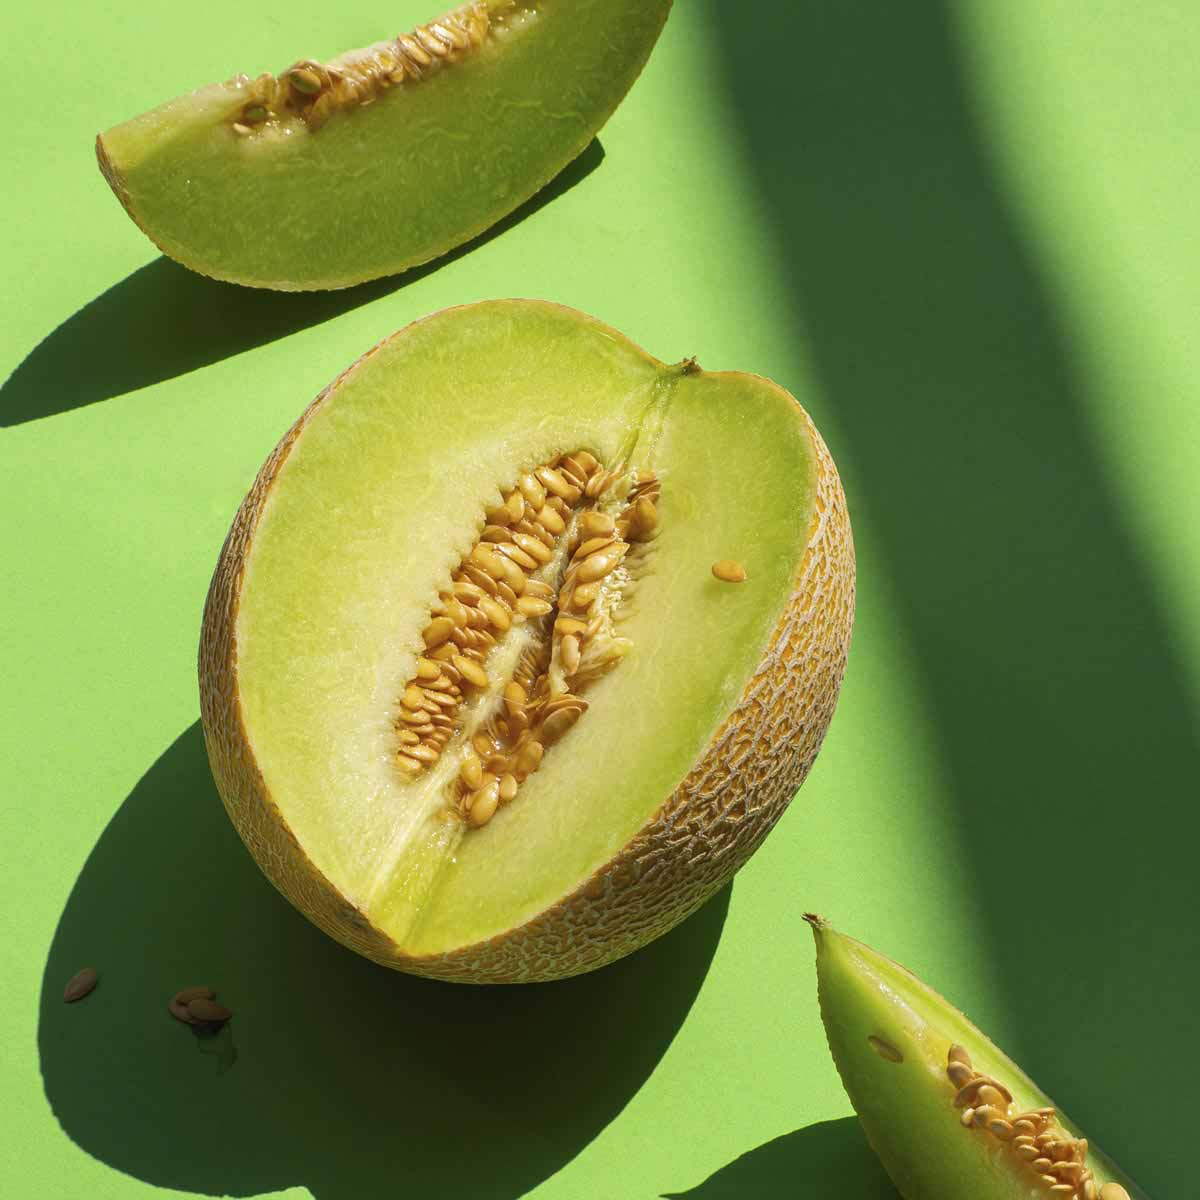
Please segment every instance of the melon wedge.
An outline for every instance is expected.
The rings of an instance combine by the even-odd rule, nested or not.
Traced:
[[[218,563],[205,609],[200,655],[201,710],[215,779],[232,819],[263,870],[291,901],[331,935],[376,961],[411,972],[473,982],[544,980],[582,973],[636,949],[684,918],[729,879],[762,842],[810,768],[835,707],[852,627],[854,568],[850,527],[836,469],[812,423],[788,392],[761,378],[660,362],[599,321],[557,304],[499,300],[443,311],[376,345],[314,401],[268,459],[238,513]],[[724,559],[742,564],[745,582],[722,582],[711,567]],[[525,562],[527,583],[502,573]],[[543,745],[531,766],[529,741]]]
[[[1065,1116],[1035,1083],[956,1008],[907,969],[860,942],[837,932],[821,916],[807,915],[816,939],[819,1000],[829,1045],[843,1083],[874,1150],[905,1200],[1144,1200],[1144,1193]]]
[[[340,288],[427,262],[480,233],[528,199],[584,149],[638,76],[666,20],[671,0],[474,0],[415,30],[323,62],[303,59],[275,75],[241,76],[181,96],[97,136],[100,168],[130,216],[166,255],[207,276],[253,286],[286,290]]]

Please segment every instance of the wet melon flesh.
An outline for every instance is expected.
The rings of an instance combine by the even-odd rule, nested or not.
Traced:
[[[463,29],[480,30],[475,44],[394,85],[359,64],[389,53],[385,42],[323,64],[344,71],[354,98],[306,120],[306,97],[269,77],[240,77],[184,95],[107,131],[97,140],[102,169],[132,217],[165,253],[199,272],[243,284],[291,290],[342,287],[430,260],[487,228],[534,193],[582,151],[636,79],[666,18],[670,0],[542,0],[537,4],[493,0],[460,8]],[[245,113],[261,103],[269,107],[269,117],[247,127]]]
[[[247,559],[236,628],[241,715],[265,788],[314,867],[407,955],[437,955],[517,927],[560,900],[627,844],[687,774],[748,682],[789,597],[811,523],[813,457],[804,415],[785,392],[752,376],[703,374],[657,362],[605,326],[557,306],[509,302],[455,309],[419,323],[360,362],[316,411],[288,453],[264,509]],[[478,831],[440,818],[444,805],[422,778],[407,780],[395,768],[394,715],[438,593],[481,532],[485,511],[523,470],[575,448],[656,472],[663,485],[651,569],[638,583],[621,628],[633,650],[586,694],[590,708],[490,823]],[[736,587],[714,581],[709,567],[721,557],[743,561],[750,580]]]
[[[810,915],[816,938],[820,1005],[830,1047],[842,1080],[870,1142],[905,1200],[955,1200],[968,1196],[982,1200],[1130,1200],[1145,1200],[1144,1194],[1093,1143],[1084,1145],[1083,1164],[1092,1177],[1090,1190],[1085,1179],[1047,1178],[1014,1145],[1012,1127],[1020,1114],[1040,1109],[1055,1110],[1045,1131],[1058,1142],[1085,1137],[1028,1076],[957,1009],[907,969]],[[955,1106],[959,1088],[947,1075],[952,1046],[965,1050],[972,1071],[1002,1083],[1013,1096],[998,1133],[962,1122],[974,1112],[966,1100]]]

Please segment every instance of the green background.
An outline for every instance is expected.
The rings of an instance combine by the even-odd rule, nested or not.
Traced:
[[[256,294],[205,281],[159,258],[111,197],[92,161],[93,134],[190,86],[369,41],[429,16],[424,4],[296,1],[282,9],[215,0],[202,6],[37,4],[7,11],[5,265],[0,410],[5,1018],[0,1027],[4,1116],[0,1190],[5,1196],[200,1194],[372,1197],[891,1197],[853,1120],[823,1043],[804,910],[812,907],[923,973],[1008,1049],[1155,1196],[1187,1192],[1195,1010],[1200,668],[1200,368],[1198,239],[1200,10],[1189,0],[739,4],[681,0],[641,81],[582,161],[516,221],[444,263],[339,295]],[[544,296],[594,312],[660,356],[768,374],[802,398],[841,464],[860,553],[857,631],[840,710],[800,800],[732,887],[656,946],[589,978],[530,989],[469,990],[395,976],[354,957],[310,929],[261,879],[218,809],[196,724],[195,650],[202,599],[226,527],[263,457],[309,399],[368,346],[413,318],[449,304],[504,295]],[[238,1011],[230,1045],[198,1042],[163,1011],[171,990],[211,981]],[[101,968],[101,987],[80,1006],[62,1005],[61,986],[85,962]]]

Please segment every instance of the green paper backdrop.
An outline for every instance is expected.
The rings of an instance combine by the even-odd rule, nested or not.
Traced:
[[[371,41],[432,15],[420,2],[88,6],[51,1],[7,11],[3,214],[7,290],[0,340],[0,446],[5,1014],[0,1030],[5,1115],[0,1190],[5,1197],[204,1195],[366,1198],[834,1197],[861,1200],[894,1196],[858,1131],[823,1043],[804,910],[812,907],[921,972],[995,1036],[1156,1197],[1184,1194],[1194,1001],[1200,984],[1196,868],[1200,766],[1200,367],[1198,242],[1200,9],[1186,0],[914,0],[909,4],[681,0],[644,76],[590,151],[548,193],[469,251],[404,277],[325,297],[257,294],[205,281],[158,257],[112,199],[91,158],[94,133],[193,85]],[[765,373],[799,395],[843,470],[859,551],[859,621],[841,707],[802,796],[734,886],[656,946],[594,976],[545,987],[477,991],[399,977],[357,959],[310,928],[261,879],[218,808],[196,722],[195,648],[203,595],[226,527],[262,459],[309,399],[372,343],[416,317],[452,303],[505,295],[542,296],[594,312],[660,356]],[[202,1043],[165,1014],[165,997],[188,982],[212,982],[238,1011],[231,1037]],[[61,986],[88,962],[103,980],[92,998],[66,1007]]]

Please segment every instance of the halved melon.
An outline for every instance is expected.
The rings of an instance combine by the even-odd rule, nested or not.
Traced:
[[[280,72],[203,87],[112,128],[97,138],[99,166],[130,216],[166,254],[200,273],[241,284],[286,290],[340,288],[429,261],[486,229],[540,189],[585,148],[638,76],[666,20],[671,0],[474,0],[406,34],[321,62],[304,59]]]
[[[206,605],[200,654],[201,708],[215,778],[230,815],[263,870],[295,905],[334,937],[380,963],[421,974],[475,982],[545,980],[590,970],[639,947],[683,919],[724,883],[758,847],[809,770],[834,709],[850,639],[855,581],[850,527],[836,470],[812,423],[788,392],[759,377],[661,363],[597,320],[548,302],[496,301],[449,310],[417,322],[372,349],[319,396],[277,446],[240,509],[220,558]],[[714,577],[712,565],[731,560],[745,571],[741,583]]]

